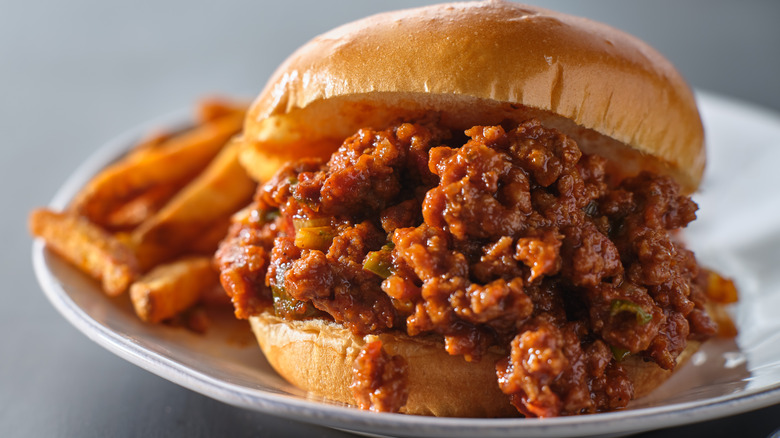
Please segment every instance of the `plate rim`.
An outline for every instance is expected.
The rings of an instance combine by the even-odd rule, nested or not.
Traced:
[[[486,436],[587,436],[595,434],[615,434],[632,433],[686,424],[739,414],[780,402],[780,383],[760,389],[699,400],[591,415],[537,419],[500,418],[494,419],[468,418],[440,418],[369,412],[241,386],[209,376],[161,354],[145,349],[89,316],[70,296],[54,273],[48,267],[47,257],[53,256],[37,238],[32,245],[32,261],[36,277],[46,297],[65,319],[91,340],[121,358],[178,385],[234,406],[309,423],[362,433],[395,433],[431,436],[468,436],[478,432]],[[193,124],[192,110],[182,109],[135,126],[98,147],[86,160],[73,171],[48,205],[56,209],[63,209],[81,187],[97,172],[121,156],[143,135],[160,128],[178,128]],[[780,115],[756,105],[708,92],[697,91],[696,96],[701,109],[709,105],[727,106],[758,115],[780,125]]]

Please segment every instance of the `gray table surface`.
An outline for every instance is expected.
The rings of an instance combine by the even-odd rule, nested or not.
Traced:
[[[339,24],[391,7],[380,2],[358,1],[256,2],[232,0],[208,3],[177,0],[110,2],[94,0],[39,0],[19,2],[0,0],[0,196],[4,205],[1,213],[0,288],[0,437],[90,437],[349,436],[344,433],[285,420],[228,406],[180,387],[140,369],[107,352],[70,326],[47,302],[35,280],[30,261],[30,241],[26,228],[26,212],[48,202],[64,179],[103,142],[136,124],[194,103],[197,98],[211,92],[252,98],[284,56],[313,36]],[[658,1],[641,3],[603,0],[590,2],[550,1],[540,5],[604,21],[646,39],[674,62],[694,87],[748,101],[780,111],[780,1]],[[764,436],[780,425],[780,405],[707,423],[650,433],[645,436]],[[414,6],[424,2],[398,1],[392,7]]]

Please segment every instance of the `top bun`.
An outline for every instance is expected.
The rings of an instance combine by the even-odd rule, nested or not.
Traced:
[[[256,179],[264,180],[274,173],[282,162],[305,155],[327,156],[360,127],[380,128],[399,119],[412,120],[435,115],[441,125],[454,129],[536,118],[574,138],[584,152],[601,154],[613,163],[612,170],[631,175],[643,169],[673,176],[686,193],[694,191],[700,182],[705,162],[702,125],[692,92],[676,69],[654,49],[632,36],[602,24],[549,10],[501,1],[446,4],[380,14],[345,25],[315,38],[298,50],[280,66],[253,105],[247,117],[244,134],[247,145],[241,160]]]

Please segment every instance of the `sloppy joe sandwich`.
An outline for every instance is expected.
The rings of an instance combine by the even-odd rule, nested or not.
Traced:
[[[237,214],[216,256],[222,283],[234,305],[236,317],[248,319],[269,362],[287,381],[316,395],[370,410],[446,416],[509,416],[547,417],[617,410],[658,386],[699,344],[718,332],[706,291],[712,276],[678,238],[679,231],[695,218],[697,206],[689,197],[699,184],[705,164],[703,130],[692,92],[670,63],[640,40],[602,24],[534,7],[499,1],[447,4],[377,15],[337,28],[306,43],[280,66],[248,112],[241,139],[241,163],[260,184],[252,204]]]

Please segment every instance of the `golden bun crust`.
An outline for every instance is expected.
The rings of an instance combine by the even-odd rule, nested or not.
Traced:
[[[400,334],[379,334],[385,352],[391,355],[401,355],[407,361],[409,397],[401,413],[454,417],[506,417],[519,416],[517,411],[498,387],[495,363],[505,355],[490,350],[479,362],[466,362],[462,357],[449,355],[441,342],[424,338],[414,338]],[[350,389],[353,377],[353,363],[367,340],[356,336],[339,324],[319,319],[296,321],[284,320],[268,312],[250,317],[252,329],[265,356],[273,368],[290,383],[315,395],[351,405],[357,405]],[[673,374],[637,357],[630,357],[621,363],[635,386],[635,397],[645,396]],[[699,342],[691,342],[677,360],[681,365],[699,346]]]
[[[695,190],[700,181],[705,163],[702,125],[691,90],[674,67],[655,50],[634,37],[600,23],[539,8],[501,1],[444,4],[380,14],[339,27],[308,42],[285,61],[278,69],[251,108],[245,126],[246,149],[241,159],[257,179],[265,179],[276,170],[279,163],[302,155],[329,155],[343,139],[364,125],[379,128],[399,118],[410,119],[437,112],[443,125],[458,129],[535,117],[575,138],[586,152],[598,152],[617,162],[628,174],[644,168],[673,175],[687,193]]]

